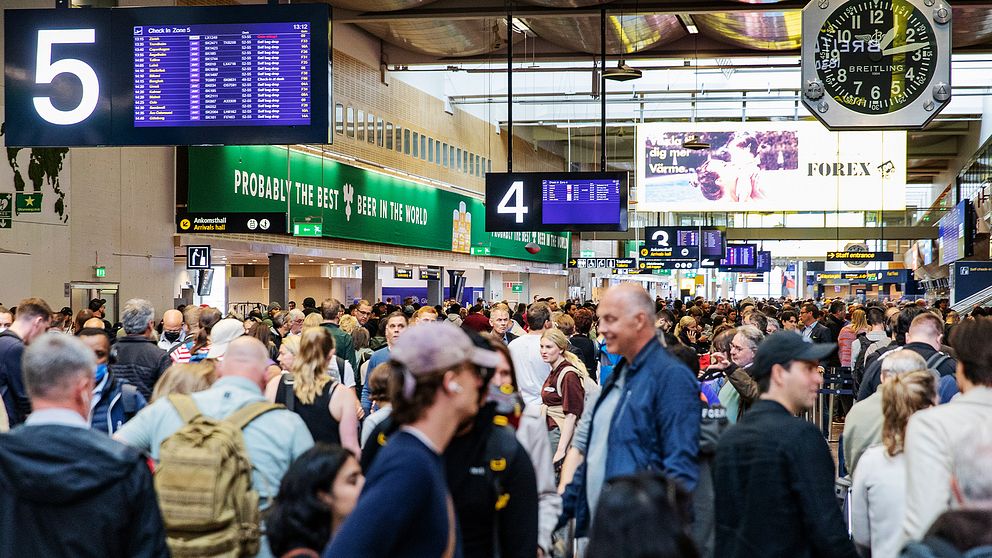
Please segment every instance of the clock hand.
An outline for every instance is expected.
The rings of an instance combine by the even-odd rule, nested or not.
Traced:
[[[931,46],[929,42],[926,43],[915,43],[894,47],[890,49],[883,50],[882,55],[887,56],[912,52]]]
[[[879,43],[879,50],[884,50],[891,44],[895,37],[896,29],[894,27],[886,32]]]

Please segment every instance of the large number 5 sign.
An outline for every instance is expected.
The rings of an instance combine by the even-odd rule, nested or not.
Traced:
[[[60,110],[53,105],[50,97],[36,97],[32,99],[38,115],[48,122],[58,125],[73,125],[82,122],[92,114],[98,103],[100,86],[98,77],[92,67],[82,60],[68,58],[52,61],[52,45],[57,44],[91,44],[95,42],[95,29],[70,29],[66,30],[39,30],[37,34],[37,64],[35,70],[35,81],[39,84],[51,84],[58,75],[70,74],[79,79],[82,89],[82,96],[77,106],[70,110]]]

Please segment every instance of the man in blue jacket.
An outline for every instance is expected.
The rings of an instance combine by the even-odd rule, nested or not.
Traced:
[[[585,462],[581,465],[563,497],[563,520],[575,517],[578,536],[585,536],[602,488],[610,479],[643,471],[659,471],[688,491],[694,490],[698,477],[697,457],[700,422],[698,381],[685,365],[666,351],[655,335],[655,303],[643,288],[634,284],[622,284],[607,291],[598,307],[599,331],[604,337],[608,352],[623,356],[604,386],[593,413]]]
[[[110,340],[105,329],[83,328],[77,335],[93,352],[96,359],[95,385],[92,394],[90,423],[93,429],[104,432],[110,437],[126,422],[132,418],[147,405],[147,401],[134,385],[117,378],[109,366]]]

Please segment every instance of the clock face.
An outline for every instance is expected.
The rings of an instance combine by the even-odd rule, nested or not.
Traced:
[[[823,24],[817,37],[815,52],[816,73],[822,83],[826,94],[849,109],[864,114],[883,114],[898,111],[914,101],[927,90],[936,68],[937,42],[931,23],[920,10],[906,0],[854,0],[843,4]]]

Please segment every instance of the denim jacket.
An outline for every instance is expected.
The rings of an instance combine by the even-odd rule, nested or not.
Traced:
[[[606,383],[597,403],[591,412],[596,413],[607,394],[616,387],[617,378],[623,373],[626,380],[610,425],[604,481],[644,471],[657,471],[674,480],[687,490],[693,490],[698,479],[698,446],[700,423],[700,402],[698,381],[684,364],[671,355],[656,338],[652,338],[640,351],[631,364],[622,358]],[[563,520],[575,517],[578,537],[585,534],[592,519],[586,496],[586,464],[582,463],[563,497]],[[590,429],[590,440],[597,423],[602,427],[602,419],[594,414]]]

